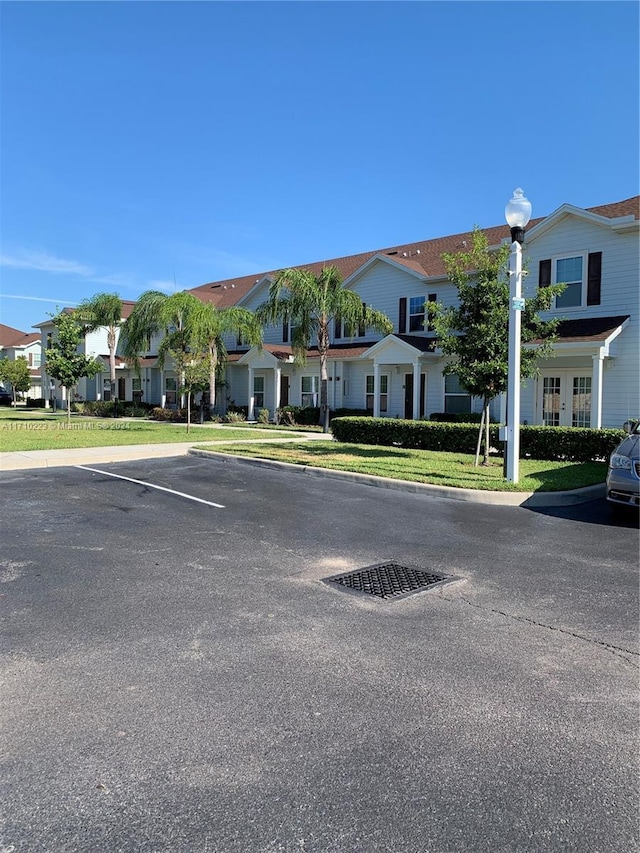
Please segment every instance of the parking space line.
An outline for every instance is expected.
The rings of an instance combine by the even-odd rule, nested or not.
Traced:
[[[175,490],[132,478],[99,469],[97,469],[87,466],[77,465],[73,467],[85,470],[119,479],[165,492],[207,505],[219,508],[225,508],[223,505]]]

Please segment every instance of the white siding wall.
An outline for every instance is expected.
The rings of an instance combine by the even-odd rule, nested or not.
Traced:
[[[529,275],[525,280],[525,296],[533,295],[538,285],[539,261],[557,256],[602,251],[601,304],[579,308],[567,308],[551,312],[547,315],[570,319],[593,317],[630,315],[629,323],[611,349],[616,356],[605,362],[603,402],[603,427],[618,427],[630,416],[638,416],[640,409],[640,271],[637,232],[619,233],[573,216],[566,218],[526,246],[524,254],[528,262]],[[522,417],[533,423],[532,396],[528,388],[523,398]],[[569,360],[559,356],[546,368],[573,366]]]

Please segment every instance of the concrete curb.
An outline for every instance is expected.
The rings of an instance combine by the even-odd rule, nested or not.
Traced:
[[[345,480],[370,486],[408,493],[413,493],[453,500],[494,505],[521,506],[526,508],[574,505],[594,500],[605,496],[605,483],[579,489],[559,492],[499,492],[482,490],[462,489],[397,480],[370,475],[304,466],[273,460],[236,456],[211,450],[192,449],[188,450],[188,455],[222,461],[232,461],[256,466],[297,473],[320,478]]]

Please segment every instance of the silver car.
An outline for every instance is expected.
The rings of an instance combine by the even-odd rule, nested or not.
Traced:
[[[630,434],[618,445],[610,457],[606,481],[606,495],[613,508],[624,507],[633,507],[638,508],[640,504],[640,422],[627,422],[624,427]]]

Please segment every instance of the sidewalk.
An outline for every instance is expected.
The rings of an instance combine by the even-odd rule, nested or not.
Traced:
[[[255,437],[245,439],[207,440],[201,431],[189,441],[161,444],[146,444],[83,448],[51,449],[30,451],[0,452],[0,471],[34,469],[97,463],[105,463],[141,459],[162,458],[187,455],[193,446],[207,445],[256,442]],[[275,443],[291,441],[291,435],[273,437],[273,431],[266,434],[260,441]],[[298,432],[295,439],[311,440],[326,439],[325,434],[314,432],[309,433]]]

